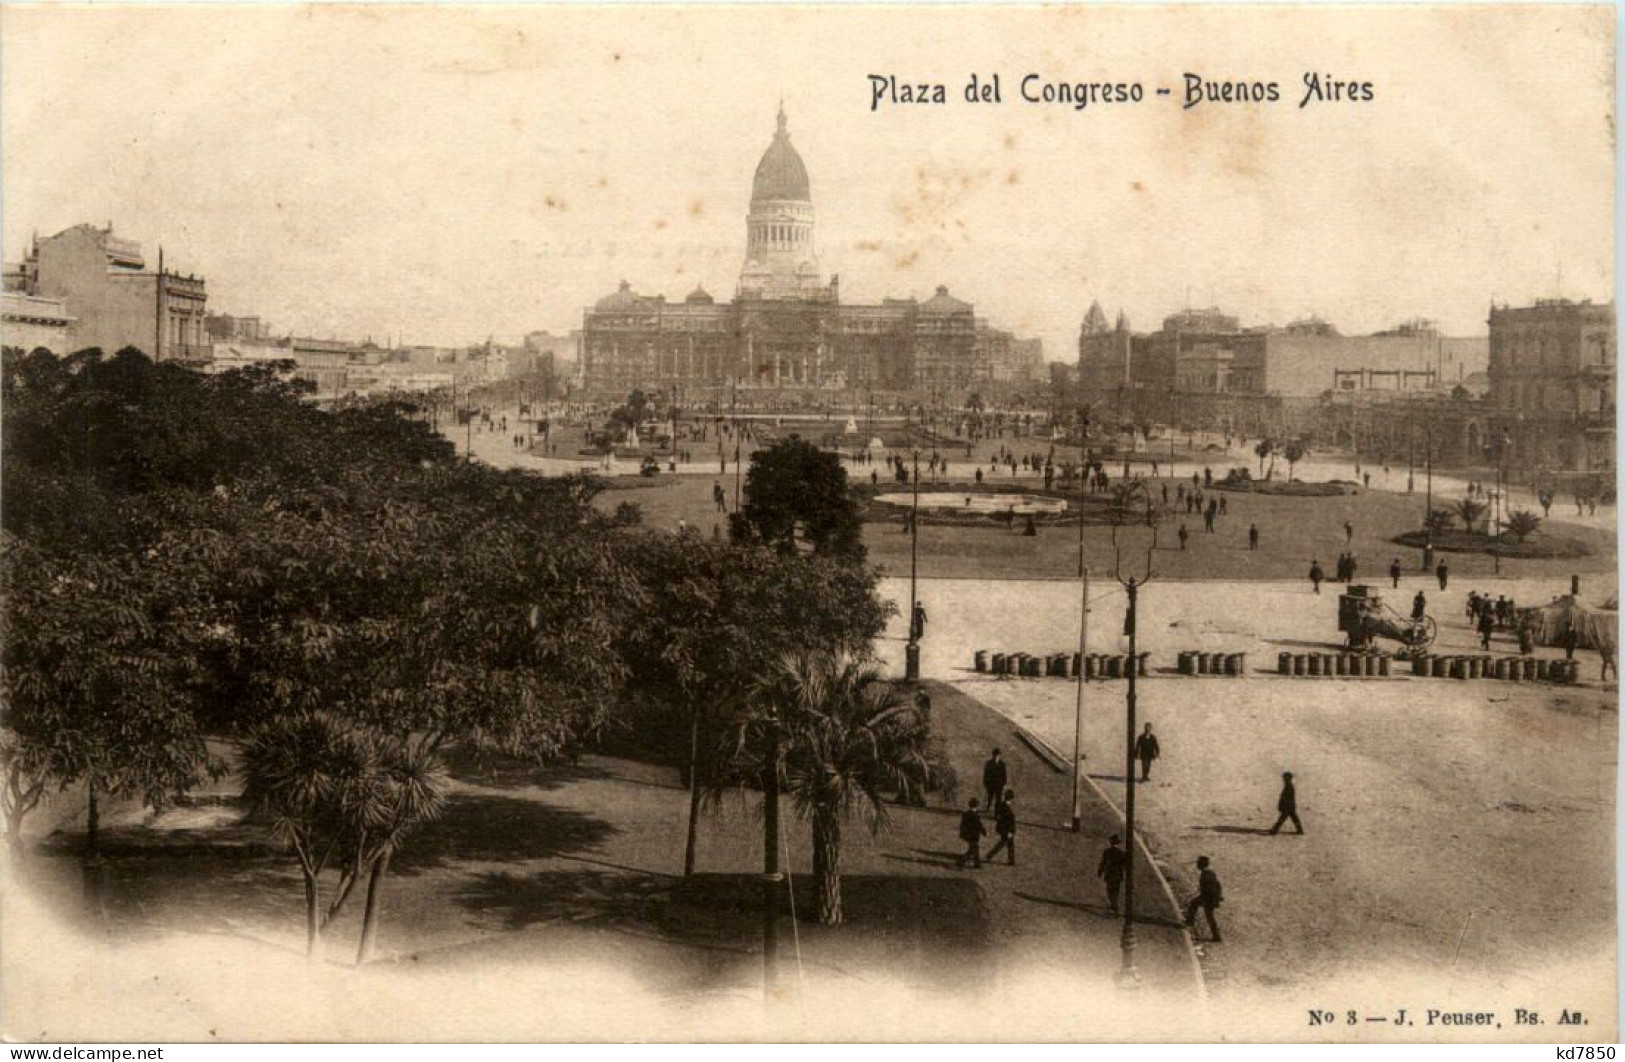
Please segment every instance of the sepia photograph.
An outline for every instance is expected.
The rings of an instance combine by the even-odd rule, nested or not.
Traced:
[[[12,1044],[993,1042],[1596,1045],[1618,1038],[1615,8],[1609,5],[53,4],[0,1],[0,769],[0,1033]]]

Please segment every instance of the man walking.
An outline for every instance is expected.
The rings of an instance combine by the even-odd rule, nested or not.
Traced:
[[[1002,850],[1008,850],[1008,865],[1014,866],[1016,861],[1015,848],[1016,816],[1013,807],[1014,789],[1006,788],[995,808],[995,830],[999,840],[987,854],[988,861],[992,862],[995,855]]]
[[[1398,589],[1402,572],[1402,568],[1399,560],[1396,556],[1392,561],[1389,569],[1389,573],[1392,583],[1393,589]]]
[[[1420,620],[1424,618],[1426,614],[1426,601],[1424,592],[1419,589],[1413,599],[1412,612],[1412,620]]]
[[[1181,551],[1185,550],[1188,537],[1188,531],[1183,522],[1179,527],[1177,536],[1180,544]]]
[[[1160,757],[1160,746],[1157,738],[1152,732],[1152,724],[1146,723],[1142,734],[1137,737],[1135,745],[1135,753],[1141,764],[1141,781],[1146,782],[1150,781],[1149,774],[1152,761]]]
[[[1435,572],[1441,592],[1446,591],[1449,577],[1449,569],[1448,564],[1442,560],[1438,563]]]
[[[1479,635],[1481,644],[1481,650],[1487,652],[1490,648],[1491,637],[1496,625],[1495,615],[1491,608],[1481,608],[1477,623],[1477,631]]]
[[[1317,558],[1312,563],[1309,572],[1309,578],[1313,586],[1313,593],[1320,594],[1320,588],[1321,584],[1324,579],[1324,572]]]
[[[1248,533],[1249,551],[1256,551],[1259,540],[1259,532],[1255,524],[1250,524]]]
[[[959,837],[967,846],[966,851],[958,858],[957,865],[958,869],[964,869],[966,862],[970,860],[976,869],[981,869],[980,840],[987,833],[978,811],[979,804],[976,798],[970,798],[967,810],[962,813],[959,828]]]
[[[725,492],[719,481],[714,481],[712,495],[716,511],[724,511],[726,507],[725,500]]]
[[[923,639],[928,618],[922,603],[916,602],[913,609],[910,632],[911,639],[917,642]]]
[[[1297,813],[1295,789],[1292,772],[1283,772],[1283,786],[1278,802],[1279,819],[1269,831],[1271,835],[1276,835],[1284,823],[1290,819],[1299,835],[1304,833],[1303,827]]]
[[[1119,900],[1122,883],[1125,876],[1128,860],[1128,855],[1121,846],[1120,836],[1114,835],[1109,838],[1109,847],[1102,852],[1097,871],[1097,876],[1104,880],[1108,901],[1113,915],[1120,914]]]
[[[983,783],[990,806],[995,806],[1007,786],[1008,780],[1008,771],[998,748],[993,748],[989,759],[985,762],[982,774]]]
[[[1345,520],[1344,527],[1346,539],[1346,544],[1351,544],[1354,529],[1351,521]]]
[[[1187,905],[1184,919],[1186,926],[1194,931],[1196,912],[1199,908],[1204,912],[1213,943],[1223,942],[1215,917],[1215,910],[1223,901],[1222,885],[1211,867],[1211,861],[1206,855],[1198,857],[1196,863],[1199,873],[1198,893]]]

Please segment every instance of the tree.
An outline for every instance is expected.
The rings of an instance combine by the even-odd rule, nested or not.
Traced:
[[[805,543],[813,552],[856,561],[864,558],[859,511],[849,492],[846,473],[837,454],[827,453],[794,434],[753,455],[744,486],[744,502],[739,520],[732,523],[735,536],[752,537],[783,550],[793,550]]]
[[[759,546],[696,542],[659,533],[626,538],[646,590],[639,623],[629,625],[620,655],[629,662],[637,701],[637,732],[661,757],[677,763],[691,790],[684,861],[685,875],[694,872],[699,816],[704,796],[725,772],[719,751],[746,706],[745,693],[786,653],[798,647],[864,653],[896,609],[874,594],[875,576],[871,569],[817,556],[789,555]]]
[[[782,658],[753,691],[754,712],[739,726],[735,770],[745,778],[776,770],[799,815],[811,823],[814,876],[818,892],[819,922],[838,926],[844,917],[841,889],[841,826],[848,817],[859,815],[874,833],[887,823],[886,804],[889,797],[907,802],[927,792],[944,790],[952,783],[948,765],[930,737],[928,719],[873,667],[848,654],[800,652]]]
[[[1455,513],[1448,509],[1433,509],[1424,519],[1424,529],[1432,535],[1439,535],[1451,529],[1455,521]]]
[[[1542,519],[1530,510],[1515,510],[1509,514],[1505,522],[1506,531],[1511,534],[1516,542],[1521,544],[1538,529]]]
[[[1555,493],[1551,487],[1544,486],[1539,489],[1537,496],[1537,500],[1543,511],[1544,516],[1549,518],[1550,513],[1550,509],[1555,500]]]
[[[1264,459],[1274,456],[1275,446],[1271,440],[1264,438],[1255,445],[1254,452],[1259,459],[1260,476],[1264,477]]]
[[[1307,451],[1301,442],[1294,440],[1286,444],[1283,454],[1289,465],[1289,481],[1295,477],[1295,465],[1305,456]]]
[[[1475,523],[1488,512],[1488,507],[1485,503],[1469,498],[1464,498],[1454,504],[1454,512],[1461,521],[1466,531],[1471,534]]]

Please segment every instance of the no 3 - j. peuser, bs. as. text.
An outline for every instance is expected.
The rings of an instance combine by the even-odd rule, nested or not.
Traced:
[[[1061,105],[1080,111],[1092,106],[1141,103],[1149,96],[1180,98],[1183,110],[1206,104],[1275,104],[1283,101],[1283,89],[1279,80],[1215,79],[1192,73],[1183,73],[1179,90],[1158,86],[1148,93],[1140,81],[1078,81],[1050,79],[1032,72],[1016,80],[1014,98],[1026,103]],[[896,75],[868,74],[872,113],[885,105],[943,105],[962,96],[965,103],[1004,103],[1006,84],[1001,74],[970,75],[960,94],[950,94],[947,83],[901,78]],[[1328,73],[1306,72],[1301,77],[1302,91],[1291,94],[1300,109],[1314,103],[1367,103],[1376,99],[1375,89],[1371,81],[1338,78]]]

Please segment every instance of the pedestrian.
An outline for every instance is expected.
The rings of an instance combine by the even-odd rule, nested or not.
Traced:
[[[1565,651],[1565,659],[1572,661],[1575,651],[1579,645],[1578,628],[1572,622],[1563,635],[1561,643]]]
[[[1320,588],[1321,584],[1324,579],[1324,572],[1318,560],[1313,560],[1309,572],[1309,578],[1312,584],[1314,594],[1320,594]]]
[[[1445,561],[1441,560],[1437,566],[1435,572],[1441,593],[1447,589],[1449,575],[1449,569],[1448,565]]]
[[[1399,588],[1402,569],[1399,559],[1396,556],[1392,561],[1389,569],[1389,573],[1392,583],[1393,588],[1397,590]]]
[[[1609,643],[1604,643],[1597,646],[1601,662],[1601,668],[1598,682],[1606,682],[1611,671],[1617,682],[1618,676],[1617,665],[1615,659],[1615,647]]]
[[[1104,880],[1108,901],[1113,915],[1120,914],[1119,897],[1128,862],[1128,854],[1121,846],[1121,838],[1113,834],[1109,839],[1109,847],[1103,851],[1097,869],[1097,876]]]
[[[1283,772],[1283,786],[1278,801],[1279,818],[1269,832],[1273,835],[1277,834],[1284,823],[1290,819],[1299,835],[1304,833],[1301,821],[1298,817],[1294,782],[1292,772]]]
[[[1009,780],[1007,766],[1001,757],[1000,749],[994,748],[984,766],[982,774],[984,788],[990,805],[996,805],[998,799],[1006,787]]]
[[[1149,773],[1152,761],[1160,757],[1160,745],[1158,739],[1152,732],[1152,724],[1146,723],[1142,734],[1137,737],[1135,745],[1135,753],[1141,764],[1141,781],[1146,782],[1150,781]]]
[[[1227,515],[1227,496],[1220,496],[1218,503],[1218,514],[1221,516]]]
[[[1351,553],[1347,555],[1345,566],[1345,572],[1344,581],[1351,584],[1354,580],[1357,572],[1357,561],[1354,555]]]
[[[1484,607],[1480,612],[1477,627],[1482,651],[1489,651],[1491,638],[1496,625],[1493,610]]]
[[[1346,538],[1346,543],[1351,544],[1354,529],[1351,521],[1345,520],[1344,527]]]
[[[923,639],[928,618],[922,602],[916,602],[913,608],[911,623],[911,640],[918,641]]]
[[[1255,524],[1250,524],[1248,533],[1249,551],[1256,551],[1259,541],[1259,532]]]
[[[962,813],[958,831],[960,839],[966,844],[966,851],[958,858],[957,865],[958,869],[964,869],[966,862],[971,861],[976,870],[981,868],[980,842],[987,832],[978,810],[980,804],[976,798],[970,798],[967,809]]]
[[[1517,633],[1520,654],[1526,656],[1532,655],[1534,651],[1534,635],[1532,623],[1525,621],[1519,625]]]
[[[1426,601],[1424,592],[1419,589],[1413,599],[1412,610],[1412,620],[1420,620],[1424,618],[1426,613]]]
[[[1222,903],[1223,897],[1222,885],[1212,868],[1209,856],[1199,856],[1196,862],[1199,873],[1198,894],[1186,905],[1184,921],[1186,926],[1192,929],[1194,934],[1196,913],[1199,908],[1204,912],[1213,943],[1223,942],[1215,916],[1215,910]]]
[[[1029,513],[1026,517],[1025,527],[1022,533],[1024,537],[1035,537],[1037,532],[1034,514]]]
[[[712,494],[715,507],[717,511],[725,511],[726,507],[725,498],[726,497],[724,489],[718,480],[714,481]]]
[[[999,851],[1004,850],[1008,852],[1008,865],[1014,866],[1016,862],[1015,838],[1016,830],[1016,816],[1013,805],[1015,794],[1013,789],[1007,788],[1003,791],[1002,798],[995,807],[995,831],[999,840],[986,854],[990,863]]]
[[[1180,545],[1180,551],[1186,550],[1186,545],[1189,534],[1186,526],[1182,523],[1179,528],[1177,535]]]

